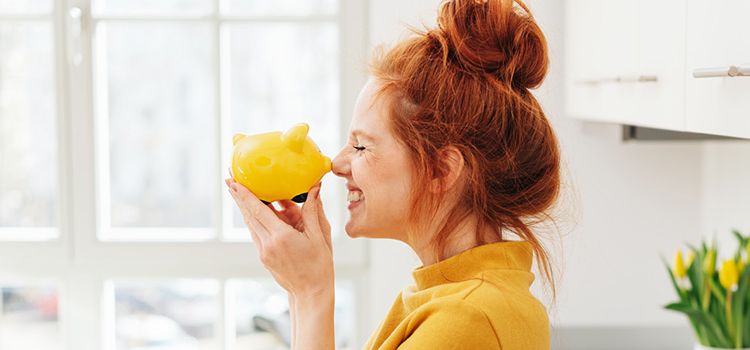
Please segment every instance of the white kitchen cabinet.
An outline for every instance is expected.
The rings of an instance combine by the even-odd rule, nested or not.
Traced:
[[[637,83],[623,84],[624,107],[621,118],[624,123],[641,126],[677,130],[683,130],[685,117],[685,58],[686,46],[685,32],[687,13],[687,0],[639,0],[633,4],[638,8],[636,27],[638,48],[637,55],[637,70],[633,72],[633,76],[643,78]],[[651,81],[650,77],[657,81]]]
[[[572,117],[675,130],[683,130],[685,117],[684,82],[685,33],[687,0],[665,0],[661,1],[639,0],[635,1],[613,0],[571,0],[566,3],[566,113]]]
[[[565,62],[567,79],[566,84],[566,111],[568,115],[588,119],[606,121],[616,121],[615,113],[621,106],[618,97],[618,85],[607,81],[626,71],[632,71],[635,67],[636,50],[635,37],[629,30],[636,17],[635,9],[623,0],[604,1],[598,0],[569,0],[566,4],[566,49]]]
[[[750,138],[750,24],[747,20],[747,15],[750,11],[750,0],[725,0],[719,1],[697,0],[688,0],[688,11],[686,73],[686,130],[696,132]]]

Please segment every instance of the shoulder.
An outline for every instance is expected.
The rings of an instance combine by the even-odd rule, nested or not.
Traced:
[[[436,320],[448,319],[457,324],[465,325],[473,335],[478,331],[492,335],[505,349],[549,349],[550,327],[546,307],[532,294],[524,283],[517,283],[507,272],[498,274],[485,274],[480,278],[455,284],[452,291],[433,299],[421,306],[418,310]]]
[[[425,304],[416,311],[406,328],[407,336],[399,348],[401,350],[420,349],[501,349],[498,337],[487,314],[482,310],[466,300],[450,298],[442,298]]]
[[[485,274],[475,286],[462,297],[464,301],[484,311],[497,328],[512,330],[520,330],[524,328],[529,331],[540,329],[546,329],[550,326],[547,314],[547,309],[529,290],[526,282],[518,283],[507,274]]]
[[[485,275],[480,284],[464,295],[462,301],[482,311],[490,321],[504,347],[512,349],[520,348],[527,349],[549,349],[550,327],[547,309],[529,290],[521,285],[515,285],[507,278],[499,279],[494,276]]]

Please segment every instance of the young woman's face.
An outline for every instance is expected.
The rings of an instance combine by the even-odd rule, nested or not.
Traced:
[[[383,98],[374,99],[379,83],[371,77],[363,88],[356,101],[348,142],[332,162],[332,169],[335,174],[347,180],[348,194],[348,209],[351,217],[344,228],[350,237],[391,238],[405,240],[405,236],[410,200],[410,188],[413,169],[406,150],[395,138],[389,129],[387,109]]]

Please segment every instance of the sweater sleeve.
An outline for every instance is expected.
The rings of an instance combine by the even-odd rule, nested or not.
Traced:
[[[487,316],[483,311],[466,301],[462,300],[454,300],[440,303],[431,303],[417,314],[409,324],[409,336],[399,345],[398,350],[449,349],[501,349],[497,335]]]

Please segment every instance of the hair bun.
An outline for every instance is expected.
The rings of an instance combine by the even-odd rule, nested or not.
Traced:
[[[541,84],[547,72],[548,61],[546,40],[526,5],[521,0],[447,0],[442,3],[438,17],[438,29],[429,32],[428,36],[438,41],[442,47],[444,59],[448,59],[462,68],[471,72],[483,72],[488,73],[515,87],[534,88]]]

